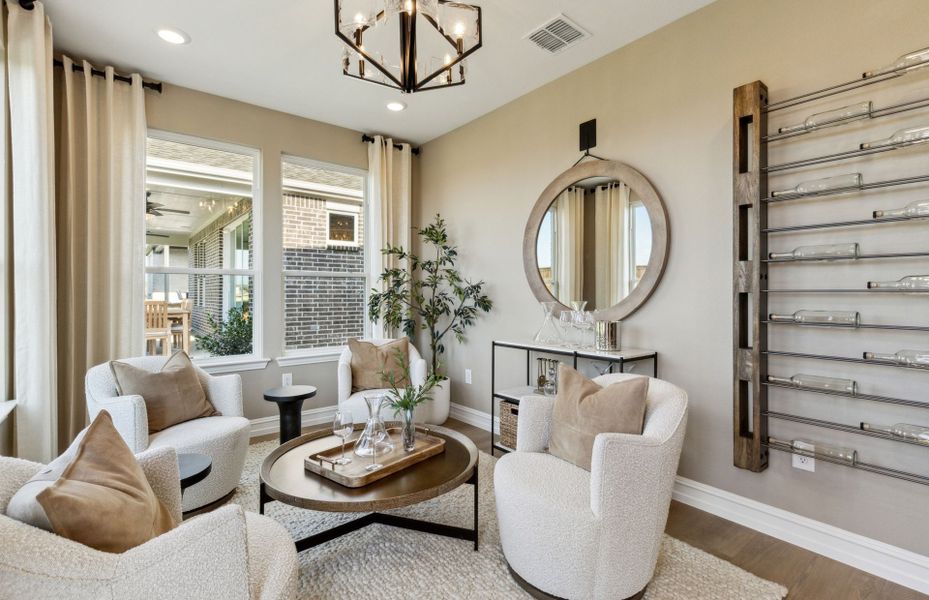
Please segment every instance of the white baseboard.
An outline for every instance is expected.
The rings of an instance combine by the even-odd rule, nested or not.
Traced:
[[[450,405],[450,417],[463,422],[480,428],[486,431],[490,431],[491,415],[488,413],[459,404],[452,402]],[[494,433],[499,433],[499,417],[494,417]]]
[[[674,499],[704,511],[734,522],[893,582],[924,593],[929,593],[929,557],[918,554],[793,513],[689,479],[678,476],[673,493]]]
[[[301,414],[301,426],[304,427],[331,423],[336,411],[336,405],[303,410]],[[280,429],[280,420],[278,415],[265,417],[250,420],[251,425],[250,436],[252,438],[265,435],[278,433]]]
[[[929,557],[925,556],[780,509],[680,476],[676,480],[673,496],[675,500],[795,545],[922,593],[929,594]],[[491,414],[452,402],[450,410],[451,417],[488,431],[491,420]],[[499,421],[495,419],[494,428],[498,432]]]

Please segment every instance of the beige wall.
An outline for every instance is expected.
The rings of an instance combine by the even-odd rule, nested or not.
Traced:
[[[668,206],[672,231],[670,258],[664,279],[652,299],[624,324],[624,344],[659,350],[662,376],[688,390],[691,402],[688,435],[680,469],[683,476],[924,554],[929,554],[925,509],[926,487],[821,463],[815,475],[791,469],[786,455],[776,453],[767,472],[757,475],[732,467],[731,418],[731,89],[759,78],[767,83],[773,100],[858,76],[862,68],[881,66],[905,52],[928,45],[929,4],[922,0],[875,2],[869,0],[721,0],[424,146],[421,158],[414,222],[422,223],[438,211],[449,220],[451,238],[459,244],[464,275],[485,279],[497,308],[469,331],[467,345],[449,344],[448,367],[453,381],[452,402],[490,412],[490,341],[494,338],[531,338],[542,317],[528,286],[521,265],[521,237],[528,213],[542,188],[577,159],[577,125],[593,117],[599,125],[597,154],[629,163],[651,179]],[[911,468],[925,470],[926,449],[807,429],[801,434],[855,444],[890,464],[898,457]],[[861,375],[869,387],[924,399],[925,380],[908,379],[899,370],[875,369]],[[827,398],[808,400],[804,407],[850,423],[875,408],[867,403]],[[862,344],[852,331],[848,340],[803,334],[776,342],[854,355],[844,344]],[[924,307],[915,312],[893,303],[881,306],[883,322],[928,320]],[[895,238],[871,244],[874,252],[880,243],[919,245],[919,229],[905,226]],[[842,211],[861,216],[862,208],[837,202],[835,212],[804,214],[798,221],[826,220]],[[905,150],[908,171],[925,173],[925,150]],[[887,407],[869,419],[917,419],[921,412],[895,413]],[[877,337],[881,348],[896,350],[904,338]],[[796,276],[811,284],[828,271],[805,270]],[[886,122],[860,134],[882,138],[891,125]],[[861,278],[842,265],[827,277]],[[463,384],[465,368],[473,369],[473,385]],[[887,208],[904,199],[879,197]],[[907,272],[884,272],[885,279],[896,279]],[[907,343],[926,345],[924,338],[910,336]],[[524,366],[517,361],[512,368],[520,377]],[[782,436],[796,433],[778,424]],[[923,96],[929,75],[921,78]],[[806,369],[836,368],[807,364]],[[813,170],[812,178],[829,172]],[[825,107],[842,106],[841,99]]]
[[[162,95],[148,94],[146,100],[148,126],[152,128],[228,142],[260,149],[262,158],[261,178],[263,199],[261,263],[262,281],[263,357],[273,359],[281,355],[283,346],[281,256],[282,249],[281,212],[281,173],[280,158],[283,153],[356,168],[367,169],[367,145],[361,142],[362,133],[171,85],[166,85]],[[304,403],[304,410],[337,404],[335,362],[281,368],[272,360],[264,370],[242,372],[246,417],[253,418],[277,415],[277,406],[263,400],[262,391],[280,385],[282,372],[293,372],[294,383],[315,385],[318,389],[317,397]]]

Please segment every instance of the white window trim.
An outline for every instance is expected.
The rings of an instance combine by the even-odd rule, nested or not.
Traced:
[[[282,330],[286,330],[285,310],[286,294],[283,288],[287,277],[315,276],[364,278],[364,295],[363,336],[368,339],[371,335],[372,325],[367,315],[368,296],[371,286],[369,274],[370,268],[369,259],[371,250],[369,241],[372,237],[365,234],[363,245],[363,270],[359,272],[327,272],[296,270],[282,270],[281,285],[281,322]],[[330,170],[356,175],[362,177],[362,193],[355,197],[361,202],[361,209],[358,214],[363,215],[365,226],[370,228],[371,224],[368,197],[368,170],[319,161],[282,152],[280,162],[290,162],[304,166]],[[346,345],[317,348],[311,348],[288,350],[281,348],[281,355],[275,359],[278,365],[283,367],[311,364],[337,362]],[[284,185],[283,193],[287,192],[288,185],[295,182],[281,178]],[[328,212],[327,208],[326,231],[327,242],[329,237]],[[358,238],[358,221],[357,216],[355,221],[356,233],[356,246]],[[281,344],[285,343],[286,335],[281,335]],[[283,218],[280,226],[283,230]]]
[[[252,354],[224,357],[193,358],[195,363],[211,373],[220,373],[264,369],[271,359],[260,358],[264,353],[263,316],[264,295],[261,269],[257,267],[262,264],[263,201],[262,158],[260,149],[206,138],[149,128],[147,132],[147,137],[173,142],[203,147],[251,156],[253,160],[253,171],[251,179],[252,245],[252,260],[253,268],[248,270],[173,268],[144,267],[144,273],[245,275],[252,277],[253,292],[255,296],[251,299],[252,331]],[[140,349],[141,354],[146,353],[144,344]]]
[[[332,209],[326,207],[326,239],[327,247],[342,248],[357,248],[360,246],[358,242],[359,224],[358,219],[359,213],[344,210]],[[330,239],[330,216],[334,214],[337,215],[348,216],[353,219],[353,241],[342,241]]]

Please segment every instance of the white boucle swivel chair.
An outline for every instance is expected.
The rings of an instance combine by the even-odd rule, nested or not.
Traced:
[[[205,479],[184,491],[183,508],[185,512],[205,506],[222,498],[233,491],[239,482],[248,449],[251,422],[243,416],[241,377],[237,374],[212,376],[196,366],[198,377],[208,400],[222,416],[207,417],[184,422],[149,435],[147,416],[143,397],[137,395],[119,396],[111,369],[108,362],[91,368],[85,377],[86,397],[90,421],[104,408],[109,412],[116,428],[135,454],[149,448],[172,447],[179,453],[197,453],[209,455],[212,460],[211,471]],[[153,372],[159,371],[169,357],[151,356],[123,359],[119,361]]]
[[[548,446],[554,398],[530,395],[520,401],[516,451],[500,458],[495,467],[494,480],[500,535],[504,555],[518,583],[530,591],[573,600],[599,600],[637,597],[651,580],[660,548],[686,426],[687,394],[679,388],[662,380],[650,379],[643,435],[607,433],[596,436],[590,473],[544,451]],[[613,374],[594,378],[596,383],[605,386],[637,375]]]
[[[14,458],[0,457],[0,583],[0,598],[137,599],[164,599],[179,600],[208,598],[270,600],[295,598],[298,562],[295,547],[289,533],[275,521],[233,505],[185,521],[172,530],[123,553],[102,552],[5,516],[8,501],[29,479],[44,468],[41,464]],[[141,453],[137,458],[154,492],[179,523],[181,518],[181,494],[176,454],[171,448],[158,448]]]
[[[368,417],[368,411],[363,395],[368,394],[386,393],[388,389],[373,389],[352,393],[352,377],[351,364],[352,354],[347,345],[340,355],[338,366],[338,404],[341,409],[351,409],[353,420],[357,423],[366,421]],[[443,401],[439,396],[418,406],[413,414],[416,422],[435,424],[442,424],[447,420],[449,413],[449,404],[447,400]],[[411,383],[415,385],[424,385],[427,375],[427,364],[413,344],[409,344],[409,364]],[[378,346],[394,341],[390,339],[368,339],[361,341],[366,341]],[[388,407],[381,412],[386,421],[395,418]]]

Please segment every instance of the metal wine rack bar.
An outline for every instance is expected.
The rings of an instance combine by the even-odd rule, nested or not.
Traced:
[[[918,214],[769,227],[767,215],[769,206],[789,206],[792,200],[819,201],[846,194],[861,194],[871,190],[929,183],[929,173],[891,179],[823,189],[810,193],[784,191],[771,195],[768,190],[768,174],[858,159],[869,155],[898,156],[888,151],[918,145],[925,139],[875,147],[867,146],[768,166],[768,143],[799,139],[820,129],[843,127],[848,123],[929,109],[929,97],[839,115],[836,119],[818,124],[813,120],[806,129],[769,133],[767,115],[776,111],[811,103],[864,87],[894,81],[911,71],[929,65],[923,62],[835,85],[770,104],[766,85],[758,80],[733,90],[733,396],[733,461],[735,466],[757,472],[767,469],[770,449],[802,456],[929,486],[929,476],[853,459],[845,460],[797,448],[794,444],[768,437],[769,420],[788,421],[816,428],[929,448],[929,444],[893,433],[863,429],[852,425],[769,409],[769,390],[785,389],[821,396],[820,401],[841,397],[859,401],[929,410],[929,402],[876,394],[861,394],[855,389],[821,389],[768,380],[770,359],[787,358],[804,361],[833,361],[857,366],[878,366],[905,369],[914,373],[929,373],[929,365],[902,364],[895,361],[768,348],[768,325],[784,325],[861,331],[862,336],[877,330],[929,333],[929,325],[862,323],[852,325],[769,320],[767,302],[769,295],[844,294],[894,294],[913,294],[922,303],[929,289],[877,289],[822,286],[810,289],[769,286],[768,270],[772,265],[795,263],[927,258],[929,251],[861,254],[856,257],[768,258],[768,236],[787,233],[917,222],[926,224],[928,215]]]

